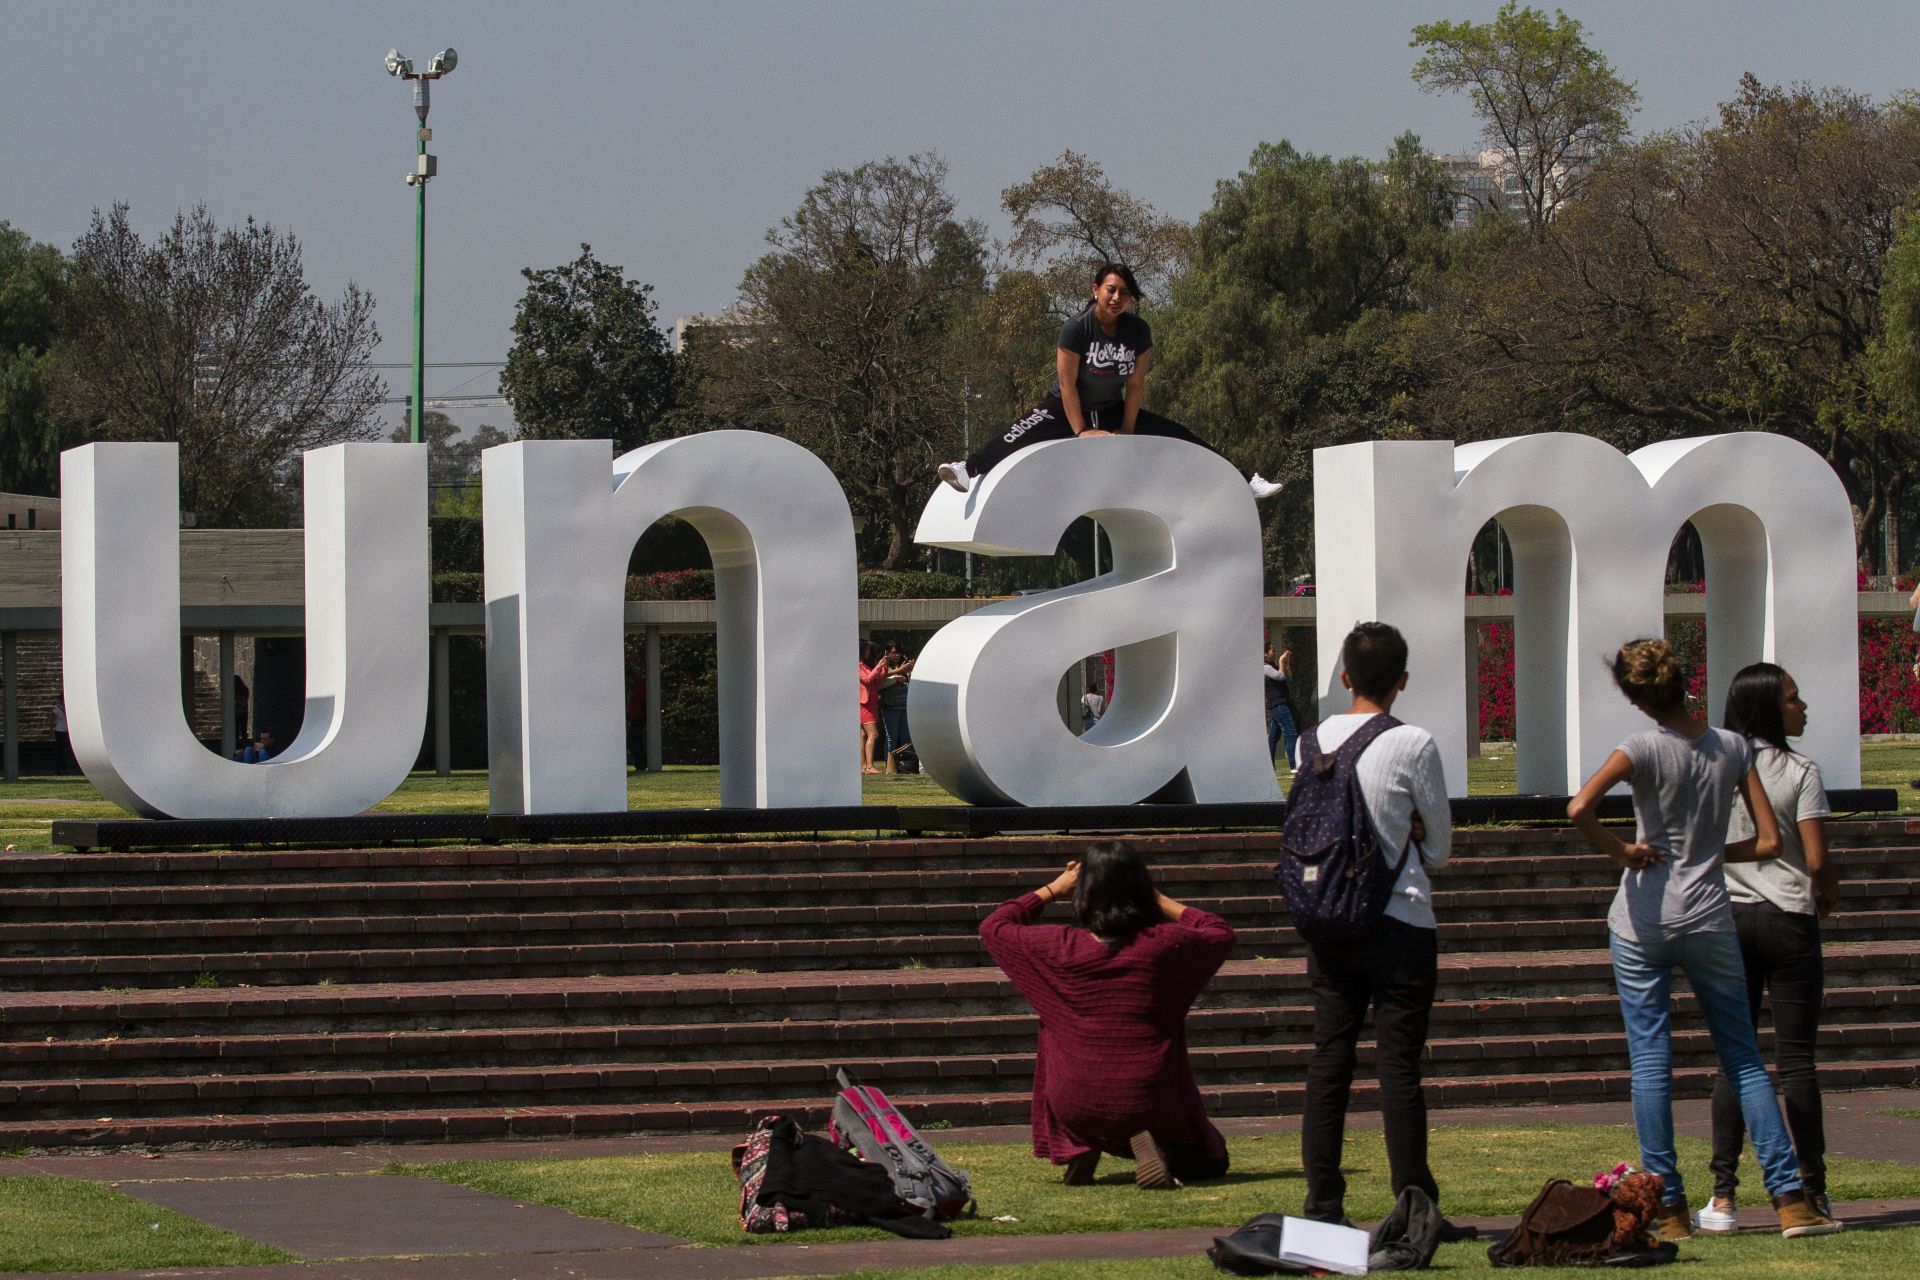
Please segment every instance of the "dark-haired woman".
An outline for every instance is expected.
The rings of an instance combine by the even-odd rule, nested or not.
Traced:
[[[1084,857],[1039,889],[1002,904],[981,926],[981,935],[994,959],[1032,1005],[1040,1020],[1031,1117],[1034,1155],[1065,1167],[1064,1181],[1073,1186],[1090,1182],[1102,1153],[1134,1157],[1136,1182],[1144,1189],[1164,1189],[1225,1174],[1229,1162],[1224,1141],[1207,1116],[1189,1063],[1184,1025],[1190,1008],[1229,954],[1236,940],[1232,928],[1212,913],[1183,905],[1158,892],[1143,859],[1124,843],[1091,844]],[[1070,898],[1077,925],[1037,924],[1048,902]]]
[[[881,736],[880,692],[889,677],[883,651],[873,641],[862,641],[859,646],[858,659],[859,710],[861,773],[877,774],[876,752]]]
[[[1153,435],[1183,440],[1218,452],[1182,425],[1143,409],[1142,400],[1154,342],[1149,324],[1131,310],[1141,294],[1132,272],[1125,264],[1102,262],[1093,271],[1091,302],[1061,328],[1056,347],[1056,376],[1048,397],[998,435],[991,436],[963,461],[944,464],[937,469],[940,480],[963,493],[1015,450],[1047,441],[1119,434]],[[1256,499],[1277,495],[1282,486],[1254,474],[1248,483]]]
[[[1671,976],[1675,968],[1685,971],[1724,1074],[1730,1077],[1785,1238],[1823,1234],[1839,1227],[1808,1200],[1782,1114],[1757,1046],[1724,870],[1725,863],[1774,859],[1780,850],[1777,826],[1745,738],[1698,721],[1687,709],[1685,679],[1670,646],[1659,638],[1623,644],[1612,663],[1613,677],[1622,694],[1655,725],[1622,741],[1568,805],[1568,817],[1624,871],[1607,918],[1612,964],[1630,1061],[1632,1105],[1643,1169],[1662,1177],[1665,1195],[1651,1230],[1662,1241],[1683,1238],[1693,1231],[1674,1147],[1672,1108]],[[1637,827],[1631,844],[1600,824],[1596,811],[1601,797],[1619,783],[1630,783]],[[1728,843],[1729,817],[1737,802],[1753,817],[1754,837]]]
[[[1786,1119],[1809,1203],[1823,1216],[1833,1218],[1827,1190],[1822,1102],[1814,1058],[1824,991],[1819,918],[1832,913],[1839,895],[1838,877],[1827,850],[1826,821],[1832,815],[1818,764],[1790,749],[1787,741],[1806,732],[1807,708],[1792,677],[1776,664],[1756,663],[1737,673],[1728,690],[1724,726],[1752,744],[1757,770],[1780,832],[1780,856],[1758,864],[1728,865],[1726,875],[1747,983],[1748,1005],[1757,1026],[1764,997],[1770,997],[1776,1071],[1785,1102]],[[1716,1079],[1712,1099],[1714,1196],[1695,1221],[1702,1231],[1736,1231],[1734,1196],[1745,1127],[1736,1094],[1723,1075]],[[1742,839],[1753,831],[1745,812],[1735,808],[1729,838]]]

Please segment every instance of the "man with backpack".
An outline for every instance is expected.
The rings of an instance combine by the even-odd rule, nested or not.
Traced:
[[[1407,681],[1407,643],[1396,627],[1365,621],[1351,631],[1341,647],[1341,681],[1352,693],[1352,711],[1328,717],[1302,737],[1277,876],[1297,928],[1308,943],[1308,975],[1315,1006],[1314,1053],[1308,1068],[1302,1122],[1302,1160],[1307,1182],[1304,1217],[1325,1222],[1344,1222],[1345,1179],[1339,1170],[1358,1039],[1370,1006],[1373,1010],[1382,1116],[1394,1195],[1417,1187],[1437,1205],[1440,1197],[1428,1161],[1428,1126],[1420,1069],[1437,982],[1437,933],[1428,874],[1450,855],[1450,810],[1440,755],[1429,732],[1394,720],[1388,712]],[[1443,1225],[1442,1239],[1466,1238],[1472,1230]]]

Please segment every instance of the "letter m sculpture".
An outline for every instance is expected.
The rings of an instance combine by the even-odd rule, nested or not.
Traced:
[[[1572,793],[1620,741],[1647,723],[1613,690],[1606,661],[1628,639],[1665,633],[1665,572],[1674,535],[1690,520],[1704,546],[1707,578],[1707,711],[1718,724],[1731,675],[1746,664],[1767,659],[1791,670],[1813,712],[1799,748],[1821,765],[1829,786],[1859,786],[1857,610],[1853,526],[1845,492],[1828,463],[1800,443],[1760,432],[1668,441],[1626,455],[1589,436],[1551,433],[1454,447],[1447,442],[1369,442],[1315,451],[1316,548],[1323,712],[1345,705],[1334,659],[1345,632],[1358,620],[1379,619],[1400,627],[1411,647],[1409,684],[1394,713],[1435,733],[1453,795],[1466,792],[1467,703],[1465,569],[1472,541],[1488,519],[1498,520],[1513,547],[1519,792]]]

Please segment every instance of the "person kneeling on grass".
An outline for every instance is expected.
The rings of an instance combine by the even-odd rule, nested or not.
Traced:
[[[1122,842],[1101,842],[1043,887],[1003,904],[982,923],[980,934],[992,956],[1040,1017],[1032,1110],[1034,1155],[1065,1167],[1064,1182],[1077,1186],[1091,1182],[1102,1152],[1135,1159],[1135,1182],[1144,1189],[1172,1189],[1188,1181],[1221,1177],[1229,1167],[1225,1142],[1207,1117],[1188,1059],[1185,1028],[1187,1012],[1236,944],[1234,930],[1216,915],[1178,903],[1158,892],[1143,858]],[[1048,902],[1070,897],[1078,925],[1037,925]]]

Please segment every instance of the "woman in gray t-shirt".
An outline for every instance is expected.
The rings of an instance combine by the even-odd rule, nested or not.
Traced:
[[[1624,869],[1608,918],[1613,966],[1630,1059],[1633,1109],[1643,1168],[1663,1178],[1665,1196],[1653,1229],[1663,1241],[1691,1235],[1692,1227],[1674,1148],[1672,1113],[1671,976],[1675,967],[1685,971],[1753,1142],[1785,1236],[1814,1235],[1837,1227],[1808,1203],[1796,1157],[1757,1044],[1723,868],[1724,862],[1777,857],[1780,837],[1745,738],[1698,722],[1687,710],[1684,676],[1665,640],[1638,640],[1622,646],[1612,665],[1621,692],[1656,725],[1623,741],[1568,805],[1568,815],[1596,846]],[[1621,782],[1632,788],[1637,828],[1634,843],[1625,842],[1598,822],[1598,801]],[[1757,836],[1728,846],[1728,817],[1737,796],[1753,815]]]
[[[1816,1071],[1816,1048],[1824,991],[1819,918],[1832,912],[1840,891],[1834,865],[1828,855],[1825,826],[1831,812],[1817,763],[1791,750],[1787,741],[1805,732],[1808,710],[1791,675],[1775,664],[1757,662],[1736,674],[1726,696],[1726,727],[1746,739],[1756,751],[1756,765],[1780,833],[1781,855],[1769,861],[1727,867],[1735,929],[1745,969],[1749,1010],[1757,1026],[1764,998],[1771,1006],[1776,1071],[1785,1102],[1786,1120],[1811,1204],[1831,1218],[1826,1183],[1823,1107]],[[1700,1213],[1698,1224],[1705,1231],[1737,1230],[1733,1201],[1745,1125],[1733,1088],[1724,1076],[1716,1078],[1713,1097],[1713,1199]],[[1744,809],[1735,806],[1729,833],[1737,838],[1753,834]]]

